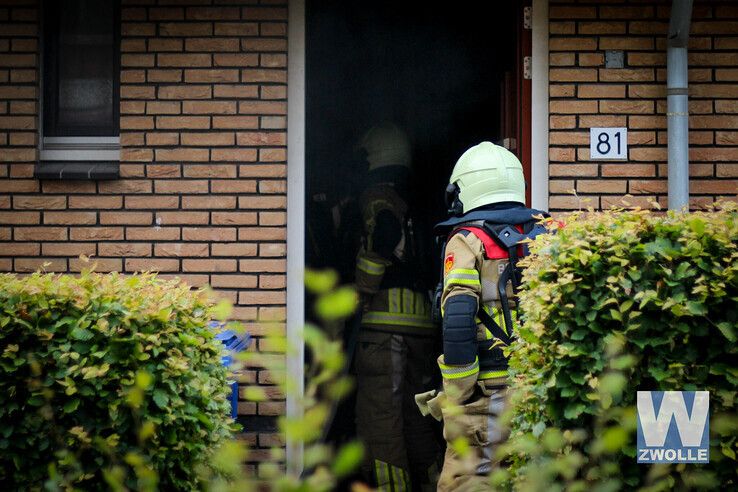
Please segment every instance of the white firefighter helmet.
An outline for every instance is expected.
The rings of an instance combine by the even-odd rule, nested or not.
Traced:
[[[399,127],[393,123],[389,122],[385,122],[369,129],[364,135],[359,142],[358,147],[366,151],[370,171],[383,167],[392,166],[399,166],[410,167],[411,163],[411,148],[409,140],[405,132]]]
[[[491,142],[485,141],[468,149],[458,160],[453,170],[450,180],[449,188],[456,190],[456,196],[452,197],[463,205],[463,214],[481,206],[503,202],[514,202],[525,204],[525,182],[522,165],[516,156],[508,150]]]

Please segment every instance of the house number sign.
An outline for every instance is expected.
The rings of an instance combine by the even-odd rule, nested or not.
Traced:
[[[590,160],[627,160],[628,153],[627,150],[627,128],[590,128]]]

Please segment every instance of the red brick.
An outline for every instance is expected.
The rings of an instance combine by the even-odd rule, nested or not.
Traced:
[[[176,194],[193,193],[208,193],[208,182],[204,180],[157,180],[155,183],[155,193],[172,193]]]
[[[126,227],[126,240],[148,240],[155,241],[180,240],[180,229],[176,227],[162,227],[157,226],[153,227]]]
[[[161,86],[158,90],[158,95],[160,99],[173,99],[177,100],[194,99],[208,99],[212,97],[212,88],[207,85],[187,85],[183,86]]]
[[[36,271],[53,272],[63,272],[67,270],[67,263],[65,259],[39,258],[16,258],[14,261],[14,270],[18,272],[32,272]]]
[[[282,162],[286,161],[287,157],[286,149],[279,148],[277,149],[268,149],[261,148],[259,151],[259,162]]]
[[[613,19],[650,19],[654,17],[654,10],[653,6],[627,6],[620,5],[612,7],[599,6],[600,18]]]
[[[716,177],[727,177],[738,178],[738,163],[731,163],[729,164],[717,164],[716,169]]]
[[[152,37],[153,38],[148,39],[148,50],[152,52],[177,52],[182,51],[183,47],[183,39],[172,39]]]
[[[171,209],[179,207],[179,197],[175,196],[127,196],[125,199],[125,208],[140,209],[152,209],[156,210],[161,209]]]
[[[548,152],[550,161],[569,162],[575,162],[575,150],[577,149],[572,148],[550,147]]]
[[[125,242],[121,243],[105,242],[99,244],[99,256],[106,257],[121,257],[125,258],[132,257],[144,257],[151,256],[152,245],[149,243],[139,243]]]
[[[632,208],[639,207],[645,209],[649,209],[653,208],[653,202],[657,201],[661,204],[662,208],[666,205],[665,197],[657,200],[655,196],[634,196],[626,195],[624,196],[605,196],[601,197],[601,209],[607,209],[612,207],[625,208]]]
[[[667,181],[662,179],[663,180],[630,180],[628,186],[629,193],[636,194],[660,194],[667,193]]]
[[[177,164],[154,164],[146,166],[146,175],[151,178],[172,177],[181,177],[181,165]]]
[[[286,225],[286,212],[259,212],[259,224],[269,226]],[[280,239],[278,237],[274,239]]]
[[[286,197],[282,196],[254,196],[250,197],[239,197],[239,209],[267,209],[286,208]]]
[[[231,242],[236,241],[236,228],[216,227],[203,227],[201,228],[183,228],[182,232],[183,240],[190,241],[208,241]]]
[[[243,18],[251,20],[287,20],[287,8],[276,8],[254,7],[243,7]]]
[[[183,112],[186,114],[236,114],[236,101],[185,101],[183,104]]]
[[[257,225],[257,213],[253,212],[212,212],[212,223],[215,225]]]
[[[287,83],[287,71],[282,69],[244,69],[242,72],[242,81],[247,83],[262,82],[266,82]]]
[[[259,255],[262,257],[286,257],[286,243],[264,243],[259,245]]]
[[[261,36],[287,36],[287,27],[286,23],[268,22],[270,23],[261,23]]]
[[[550,51],[593,51],[597,49],[597,38],[591,37],[583,38],[585,37],[553,37],[549,39],[549,47]]]
[[[237,271],[237,260],[233,259],[185,259],[183,262],[183,272],[233,272]]]
[[[735,195],[738,191],[738,180],[695,180],[690,181],[690,192],[698,194],[718,194]]]
[[[626,116],[604,115],[584,115],[579,118],[579,128],[604,127],[622,127],[626,126]]]
[[[177,162],[181,161],[198,162],[205,162],[209,160],[209,149],[187,148],[176,148],[174,149],[156,149],[156,160],[159,162]]]
[[[124,231],[122,227],[74,227],[70,229],[70,239],[78,241],[112,240],[124,240]]]
[[[286,288],[286,284],[287,284],[285,275],[259,275],[259,288],[264,289],[279,289]]]
[[[155,63],[155,58],[153,54],[121,54],[121,67],[154,67]]]
[[[179,271],[179,259],[146,258],[125,259],[125,270],[129,272],[148,271],[171,272],[175,272]]]
[[[602,164],[602,177],[651,177],[655,176],[655,166],[652,164],[639,164],[620,163],[616,164]]]
[[[258,24],[254,22],[234,22],[230,23],[224,22],[216,22],[214,25],[214,32],[216,36],[254,36],[258,35]]]
[[[566,195],[562,196],[558,195],[553,195],[549,197],[549,208],[552,210],[560,209],[569,210],[576,210],[591,206],[597,207],[599,202],[598,198],[586,197],[581,197],[570,195]]]
[[[104,225],[112,224],[113,225],[150,225],[152,222],[152,214],[149,212],[123,212],[119,211],[113,212],[106,212],[100,211],[100,223]]]
[[[156,127],[159,129],[205,129],[210,128],[210,117],[206,116],[156,116]]]
[[[141,86],[123,85],[120,89],[120,95],[121,99],[155,99],[155,88],[148,86]]]
[[[243,259],[239,261],[239,269],[243,272],[273,272],[282,273],[286,271],[286,260],[280,259],[279,260],[273,259]]]
[[[549,70],[550,81],[555,82],[593,82],[597,80],[597,73],[596,69],[566,68],[567,69],[555,68]]]
[[[244,162],[255,161],[257,156],[256,150],[250,149],[237,148],[235,149],[212,149],[211,154],[211,161],[221,161]]]
[[[704,116],[697,115],[689,117],[690,128],[701,129],[731,129],[738,128],[738,115],[716,115]]]
[[[287,184],[285,180],[268,180],[264,181],[259,181],[259,193],[269,194],[276,193],[287,193]]]
[[[0,243],[0,256],[12,257],[19,256],[38,256],[41,249],[38,243],[23,243],[15,241],[17,242],[4,242]],[[66,244],[65,242],[60,244]]]
[[[270,100],[277,99],[287,99],[287,88],[284,86],[261,86],[261,98]]]
[[[225,196],[209,195],[207,196],[186,196],[182,198],[182,207],[186,209],[236,209],[236,197],[230,196]]]
[[[39,209],[45,210],[52,209],[62,209],[66,208],[66,196],[52,196],[46,195],[44,196],[13,196],[13,208],[30,210]],[[36,188],[30,191],[37,191]]]
[[[716,134],[716,144],[721,145],[738,145],[738,131],[717,131]],[[693,131],[689,134],[694,133]]]
[[[277,240],[286,240],[286,228],[282,227],[243,227],[238,229],[238,239],[241,241]],[[261,224],[265,226],[270,224]]]
[[[214,85],[213,93],[215,98],[254,98],[258,97],[258,86],[254,85]]]
[[[627,181],[623,180],[611,180],[600,179],[596,180],[577,180],[577,191],[581,193],[625,193],[626,191]]]
[[[119,258],[91,258],[85,261],[75,258],[69,258],[69,272],[80,272],[83,270],[92,270],[96,272],[119,272],[123,270],[123,260]]]
[[[122,207],[123,198],[119,196],[69,196],[69,209],[117,209]],[[62,199],[62,203],[64,203],[64,197],[56,197]],[[63,205],[57,208],[64,208]],[[17,200],[22,197],[16,197]]]
[[[237,174],[237,168],[235,164],[231,165],[222,165],[209,163],[211,164],[206,164],[184,165],[184,176],[190,178],[235,178]]]
[[[209,132],[207,133],[182,133],[180,137],[183,145],[186,146],[232,146],[235,142],[234,133],[230,132],[223,132],[215,133]],[[238,145],[242,145],[240,141]]]
[[[281,39],[253,38],[241,40],[241,46],[243,51],[254,51],[258,52],[279,51],[287,51],[287,44],[285,39]]]
[[[211,280],[211,286],[214,288],[233,288],[237,289],[252,288],[257,288],[257,276],[251,275],[236,274],[234,275],[212,275]]]
[[[161,243],[154,246],[155,255],[162,257],[209,257],[209,245],[206,243]]]
[[[729,35],[735,35],[738,31],[738,21],[716,21],[713,20],[709,21],[700,21],[692,22],[690,28],[690,33],[695,35],[699,34],[716,35],[722,34]]]
[[[286,129],[286,116],[262,116],[260,119],[261,123],[260,129]]]
[[[63,242],[55,243],[43,243],[41,246],[41,254],[44,256],[64,256],[77,257],[80,255],[92,256],[96,254],[96,250],[97,248],[95,243],[85,243]]]
[[[156,132],[154,133],[146,133],[146,145],[152,146],[169,145],[179,145],[179,133],[172,133]]]
[[[185,41],[185,51],[214,52],[218,53],[227,52],[235,52],[239,51],[239,40],[236,38],[187,38]]]
[[[213,116],[213,129],[232,129],[236,130],[243,129],[254,129],[258,128],[258,118],[254,116]]]
[[[135,129],[139,130],[152,129],[154,128],[154,118],[147,116],[121,116],[120,121],[120,126],[121,130],[126,130]]]
[[[182,78],[183,70],[179,69],[169,69],[163,70],[147,70],[147,79],[149,83],[162,82],[181,82]],[[159,97],[166,97],[161,91],[159,93]],[[174,99],[177,97],[168,97],[167,98]],[[168,91],[173,91],[170,87]]]
[[[44,212],[44,224],[53,225],[73,224],[90,225],[96,224],[97,218],[97,212]]]
[[[160,212],[156,214],[157,225],[189,225],[208,224],[209,220],[209,212],[194,212],[190,211],[182,212],[176,211],[178,212]]]
[[[240,12],[238,7],[230,7],[219,6],[215,7],[188,7],[186,10],[186,18],[189,20],[236,20],[240,19]]]
[[[597,16],[596,11],[596,7],[590,6],[566,6],[552,5],[549,9],[549,18],[554,19],[585,19],[594,18]]]
[[[236,257],[257,256],[257,248],[256,244],[250,243],[217,243],[212,245],[212,256],[227,256]]]
[[[178,101],[150,101],[146,103],[146,112],[149,114],[181,114],[181,103]]]
[[[212,23],[206,22],[201,23],[163,23],[159,24],[159,34],[162,36],[180,37],[209,36],[213,34],[213,27]],[[216,35],[221,34],[216,31]]]
[[[214,54],[213,61],[214,66],[223,67],[237,67],[239,68],[250,67],[259,65],[259,55],[250,53],[240,54],[234,54],[220,53],[218,54]],[[236,80],[238,80],[237,76]]]
[[[8,225],[13,224],[40,224],[40,212],[30,212],[8,211],[6,212],[0,212],[0,224]]]

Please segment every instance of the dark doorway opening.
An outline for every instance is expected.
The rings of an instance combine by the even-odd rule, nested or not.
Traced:
[[[444,218],[443,190],[455,162],[467,148],[484,140],[506,145],[519,153],[521,118],[519,114],[522,61],[519,39],[523,8],[516,2],[461,2],[440,6],[421,2],[334,0],[308,0],[306,8],[306,194],[308,266],[339,268],[344,280],[350,280],[349,261],[332,244],[320,244],[332,238],[331,230],[336,228],[341,200],[359,194],[366,172],[366,164],[356,150],[357,141],[368,128],[383,121],[393,121],[408,133],[413,147],[413,207],[423,213],[429,225]]]
[[[439,5],[416,1],[307,0],[306,13],[306,266],[339,270],[342,282],[352,282],[361,224],[350,212],[350,204],[361,194],[367,172],[367,162],[356,148],[361,137],[371,126],[390,121],[403,128],[410,138],[412,149],[412,175],[408,201],[426,229],[429,251],[432,247],[431,226],[447,216],[443,193],[455,162],[466,149],[486,139],[514,150],[525,164],[524,134],[525,116],[523,66],[526,45],[523,39],[523,2],[461,2]],[[429,276],[436,276],[439,259],[430,251]],[[344,424],[351,425],[351,417],[340,411]]]

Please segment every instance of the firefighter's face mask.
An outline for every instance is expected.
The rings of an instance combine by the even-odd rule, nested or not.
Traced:
[[[463,205],[459,197],[460,191],[459,186],[455,183],[451,183],[446,187],[445,194],[445,202],[448,209],[448,213],[453,216],[459,216],[463,214]]]

